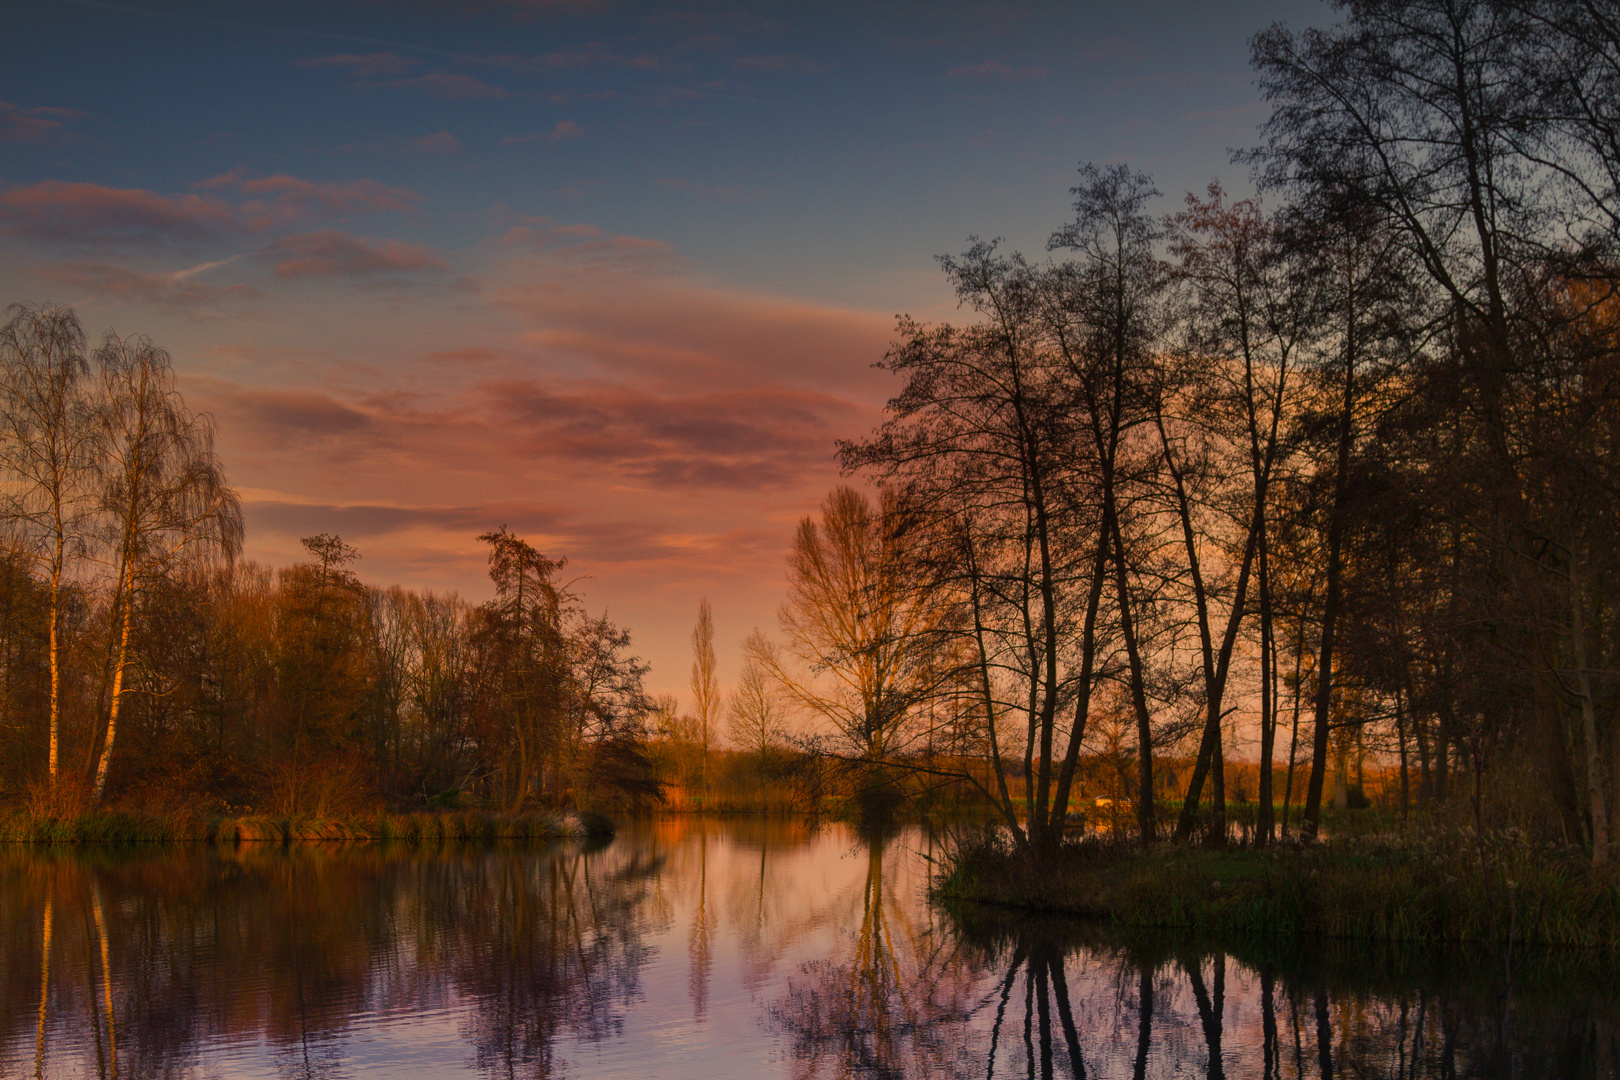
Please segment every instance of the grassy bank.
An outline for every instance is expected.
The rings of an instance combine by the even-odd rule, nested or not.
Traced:
[[[612,834],[612,823],[599,815],[553,812],[507,813],[467,810],[402,813],[370,812],[339,817],[227,816],[200,816],[114,811],[99,811],[62,819],[45,818],[19,811],[0,815],[0,842],[37,843],[137,843],[202,841],[218,843],[285,843],[311,841],[547,839]]]
[[[1052,855],[1035,861],[987,835],[958,845],[934,887],[940,899],[986,903],[1033,911],[1078,915],[1127,926],[1406,942],[1532,943],[1620,950],[1620,875],[1592,872],[1574,852],[1535,847],[1514,836],[1477,840],[1471,837],[1430,835],[1400,839],[1367,838],[1301,848],[1209,850],[1163,845],[1148,850],[1092,841],[1070,844]]]

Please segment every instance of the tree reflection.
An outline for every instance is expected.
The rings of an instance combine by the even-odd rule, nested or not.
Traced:
[[[492,849],[181,851],[136,860],[20,857],[0,863],[0,1075],[27,1040],[31,1076],[171,1077],[199,1072],[202,1050],[218,1039],[263,1043],[277,1073],[294,1078],[349,1073],[351,1028],[367,1015],[416,1013],[462,1001],[473,1068],[490,1076],[551,1076],[560,1071],[555,1045],[562,1035],[593,1041],[617,1034],[626,1006],[639,995],[638,973],[646,957],[642,907],[658,863],[635,851],[592,857],[575,846],[533,852]]]
[[[864,838],[866,868],[859,901],[859,923],[837,955],[805,964],[797,977],[789,980],[787,996],[770,1010],[773,1025],[788,1035],[795,1078],[868,1076],[889,1078],[953,1075],[959,1048],[954,1031],[981,1006],[975,986],[980,969],[956,956],[954,939],[918,925],[915,906],[884,883],[889,838],[877,833]]]
[[[981,909],[942,911],[920,897],[921,845],[917,836],[814,834],[804,824],[685,821],[650,827],[603,850],[490,846],[174,849],[131,855],[0,850],[0,1076],[180,1077],[219,1073],[216,1054],[250,1053],[255,1074],[314,1077],[354,1074],[390,1030],[436,1016],[456,1048],[437,1042],[412,1064],[503,1077],[550,1077],[569,1071],[567,1046],[634,1039],[633,1010],[695,1030],[736,1031],[739,979],[797,1077],[1259,1077],[1263,1080],[1612,1077],[1620,1012],[1607,959],[1583,954],[1523,953],[1509,966],[1500,954],[1268,939],[1209,941]],[[675,968],[666,1001],[650,1000],[643,973],[656,947]]]

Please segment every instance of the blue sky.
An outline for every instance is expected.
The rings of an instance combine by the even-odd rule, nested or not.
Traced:
[[[1064,217],[1078,162],[1125,162],[1156,177],[1168,212],[1214,177],[1241,192],[1247,178],[1227,150],[1251,143],[1264,113],[1247,66],[1247,38],[1273,21],[1323,26],[1333,12],[1320,2],[1082,4],[827,4],[546,2],[245,4],[39,2],[10,13],[0,69],[0,298],[73,304],[90,331],[144,332],[171,349],[187,400],[218,418],[225,464],[247,507],[249,556],[279,565],[299,557],[298,536],[337,531],[361,550],[363,578],[484,597],[483,555],[472,536],[503,523],[571,562],[588,602],[631,627],[661,690],[685,687],[688,631],[701,595],[713,599],[724,677],[734,673],[736,644],[754,624],[772,630],[791,528],[838,481],[831,440],[867,431],[894,386],[874,370],[897,315],[958,317],[933,256],[960,250],[973,233],[1037,254]]]

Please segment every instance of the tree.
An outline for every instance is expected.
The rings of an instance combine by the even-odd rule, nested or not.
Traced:
[[[760,631],[756,629],[743,643],[744,663],[729,704],[729,737],[735,745],[757,756],[763,764],[774,749],[780,745],[784,736],[785,706],[759,657],[770,649]]]
[[[63,587],[72,561],[83,552],[88,511],[92,429],[81,380],[88,372],[82,327],[72,309],[30,305],[12,305],[0,336],[0,458],[9,488],[0,509],[13,541],[48,580],[47,610],[49,646],[48,778],[54,792],[59,764],[62,653],[60,639]]]
[[[1445,388],[1449,439],[1413,473],[1457,531],[1451,550],[1472,558],[1461,579],[1479,583],[1448,632],[1469,635],[1488,625],[1494,670],[1515,673],[1500,693],[1526,699],[1534,733],[1524,733],[1571,836],[1590,841],[1595,863],[1606,859],[1607,780],[1594,764],[1617,735],[1610,723],[1585,724],[1571,672],[1583,668],[1573,626],[1602,637],[1573,593],[1595,581],[1575,565],[1607,510],[1590,480],[1604,471],[1601,454],[1569,455],[1566,447],[1593,445],[1573,428],[1542,422],[1548,413],[1589,416],[1591,368],[1546,346],[1561,340],[1569,312],[1548,301],[1565,281],[1587,280],[1612,293],[1617,218],[1612,200],[1619,162],[1613,124],[1618,19],[1609,5],[1513,0],[1384,0],[1347,5],[1347,18],[1332,30],[1295,35],[1278,25],[1254,39],[1254,61],[1273,109],[1257,159],[1265,182],[1293,190],[1303,204],[1359,237],[1386,235],[1416,270],[1404,287],[1435,353],[1426,385]],[[1500,736],[1512,725],[1508,713],[1477,719]],[[1318,717],[1324,717],[1332,681],[1318,677]],[[1577,489],[1589,496],[1572,506],[1564,498]]]
[[[749,659],[767,672],[792,703],[829,725],[835,752],[865,767],[862,790],[875,795],[888,787],[886,767],[917,738],[917,707],[941,689],[944,674],[934,659],[949,608],[931,586],[920,560],[912,559],[916,537],[898,494],[886,488],[875,507],[864,494],[848,486],[835,489],[824,499],[819,522],[810,515],[801,520],[788,559],[789,595],[778,616],[787,644],[779,651],[756,634],[747,644]]]
[[[885,486],[906,492],[907,547],[916,549],[926,592],[917,592],[935,635],[967,643],[976,698],[962,710],[978,718],[989,746],[995,789],[987,792],[1019,843],[1042,849],[1060,839],[1070,790],[1102,647],[1098,618],[1111,542],[1094,482],[1100,474],[1062,350],[1052,338],[1060,298],[1076,275],[1032,268],[1020,256],[999,257],[991,244],[976,243],[961,257],[940,260],[963,302],[981,317],[972,325],[926,327],[905,318],[882,366],[907,377],[906,387],[888,404],[889,419],[864,442],[840,443],[844,467],[871,470]],[[1014,722],[1022,729],[1022,773],[1029,801],[1027,830],[1005,779],[1012,748],[1001,748],[1001,729]],[[936,669],[929,680],[953,686],[955,672]],[[917,634],[924,656],[949,655]]]
[[[1241,623],[1252,613],[1259,619],[1259,692],[1261,747],[1258,836],[1267,843],[1273,831],[1271,769],[1275,732],[1275,635],[1270,543],[1271,493],[1301,401],[1296,372],[1319,329],[1319,290],[1299,245],[1287,245],[1281,231],[1253,199],[1229,202],[1219,184],[1211,183],[1205,200],[1188,194],[1184,211],[1170,220],[1175,277],[1184,287],[1182,356],[1166,360],[1178,385],[1173,395],[1161,395],[1155,414],[1173,504],[1180,524],[1197,628],[1205,714],[1204,735],[1177,829],[1179,838],[1189,836],[1206,772],[1214,765],[1215,836],[1225,838],[1224,780],[1220,742],[1227,688]],[[1221,552],[1221,560],[1238,570],[1223,583],[1208,577],[1199,547]],[[1183,451],[1190,439],[1171,437],[1176,428],[1198,432],[1210,443],[1203,463]],[[1227,614],[1218,637],[1214,620],[1222,600]],[[1259,596],[1254,604],[1247,598],[1251,579]],[[1165,423],[1172,409],[1180,414],[1177,422]]]
[[[243,532],[239,500],[226,483],[222,465],[213,450],[214,430],[211,418],[190,413],[175,387],[168,354],[144,338],[121,338],[109,333],[94,357],[102,389],[95,413],[95,460],[101,478],[99,502],[104,545],[113,574],[111,605],[115,656],[108,719],[94,775],[92,799],[101,798],[114,746],[130,653],[130,635],[143,585],[154,575],[172,571],[184,561],[216,554],[230,561],[240,550]]]
[[[1137,731],[1137,822],[1142,843],[1152,843],[1156,832],[1153,768],[1153,725],[1148,702],[1145,611],[1159,590],[1153,586],[1133,593],[1131,578],[1148,577],[1137,549],[1158,547],[1151,512],[1143,512],[1158,464],[1132,453],[1133,431],[1151,423],[1164,435],[1162,376],[1154,355],[1164,317],[1160,305],[1166,275],[1154,249],[1162,230],[1144,209],[1159,193],[1149,177],[1119,165],[1106,169],[1089,163],[1080,167],[1081,183],[1073,188],[1075,220],[1052,235],[1048,247],[1075,250],[1079,259],[1056,269],[1048,317],[1090,451],[1089,474],[1078,481],[1101,512],[1082,644],[1082,674],[1074,727],[1055,802],[1066,805],[1102,655],[1097,616],[1110,563],[1118,633],[1126,655],[1126,675]],[[1218,743],[1205,752],[1218,755]],[[1053,829],[1061,827],[1054,810]]]
[[[721,697],[717,678],[712,609],[706,597],[700,601],[697,621],[692,632],[693,662],[690,681],[695,713],[695,740],[700,750],[700,782],[703,802],[707,800],[709,756],[720,709]]]
[[[483,749],[487,766],[500,778],[503,799],[513,811],[520,809],[531,790],[542,783],[543,764],[557,750],[567,704],[569,672],[564,620],[574,597],[554,579],[566,560],[551,560],[505,528],[477,537],[490,546],[489,574],[496,587],[496,597],[481,608]]]
[[[272,763],[272,791],[286,813],[323,812],[336,800],[352,799],[363,776],[356,761],[358,725],[372,687],[365,588],[347,566],[361,557],[358,551],[335,534],[321,533],[300,540],[312,560],[281,571],[272,641],[281,706],[280,758]]]

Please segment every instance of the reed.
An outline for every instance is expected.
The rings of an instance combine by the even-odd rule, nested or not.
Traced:
[[[1172,928],[1402,942],[1532,943],[1620,951],[1620,874],[1591,871],[1573,851],[1532,847],[1516,838],[1380,838],[1274,850],[1246,849],[1219,851],[1164,845],[1147,849],[1098,840],[1077,841],[1039,859],[1015,850],[997,837],[979,834],[956,844],[933,887],[940,898],[1080,915],[1134,927]]]

